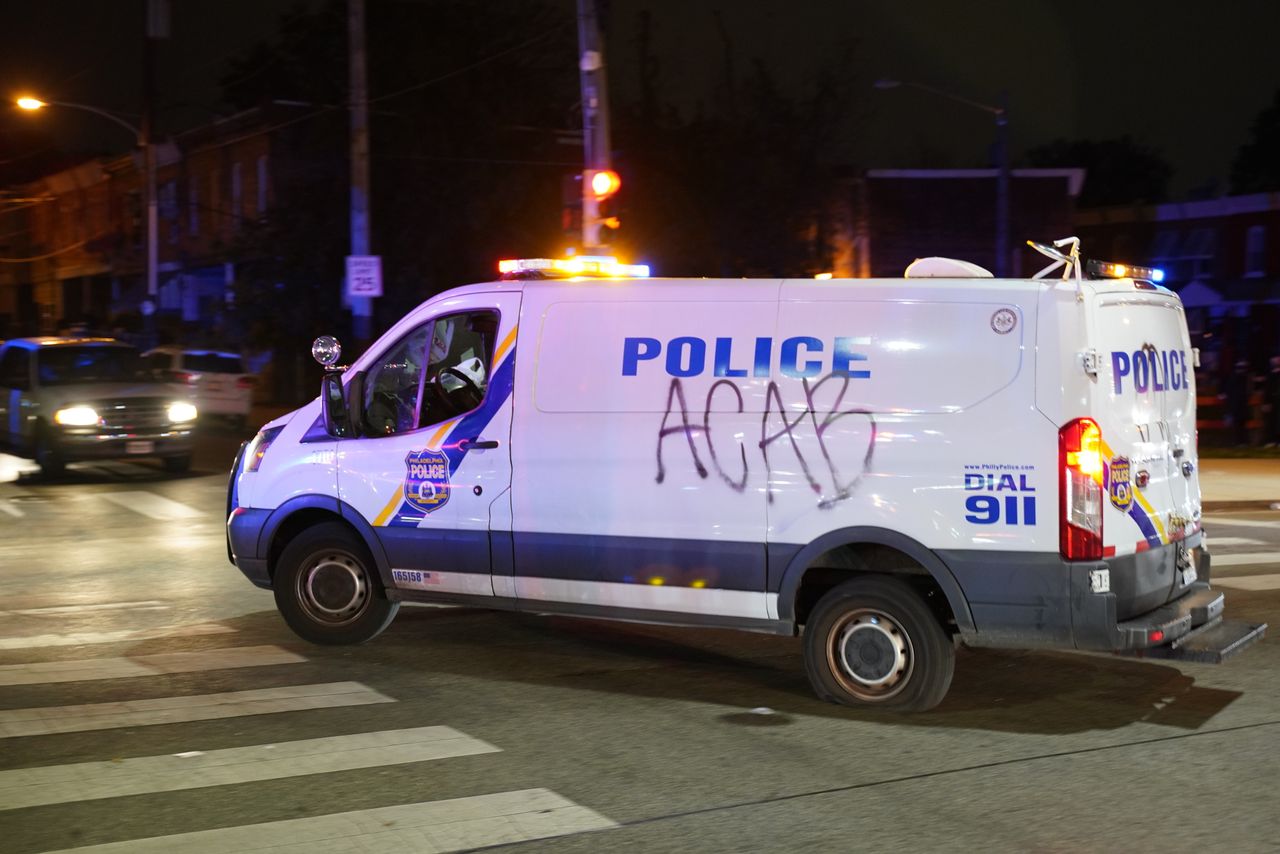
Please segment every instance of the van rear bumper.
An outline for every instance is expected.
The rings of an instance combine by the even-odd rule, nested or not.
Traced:
[[[938,553],[958,580],[974,615],[976,631],[962,638],[972,646],[1075,649],[1211,662],[1220,661],[1260,639],[1267,626],[1223,622],[1224,596],[1208,586],[1212,560],[1205,549],[1196,549],[1196,580],[1185,582],[1178,564],[1179,549],[1199,545],[1199,536],[1186,543],[1173,543],[1136,555],[1086,562],[1064,562],[1056,554],[949,552]],[[1110,579],[1110,590],[1094,591],[1098,576],[1104,570]],[[1163,577],[1163,593],[1153,601],[1152,589]]]

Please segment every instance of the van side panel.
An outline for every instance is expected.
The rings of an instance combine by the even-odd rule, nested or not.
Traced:
[[[578,603],[610,609],[643,609],[767,619],[772,611],[766,592],[765,494],[756,444],[768,376],[757,376],[757,342],[774,338],[777,282],[639,281],[541,283],[526,290],[522,311],[516,383],[512,502],[516,594],[519,599]]]
[[[976,287],[969,281],[911,281],[908,300],[903,283],[786,283],[780,305],[778,338],[804,334],[825,342],[855,336],[861,360],[849,363],[861,373],[777,377],[773,411],[765,417],[769,483],[767,499],[770,543],[808,544],[832,529],[867,526],[897,531],[932,550],[981,549],[985,551],[1056,551],[1056,431],[1033,408],[1037,283],[1010,282]]]

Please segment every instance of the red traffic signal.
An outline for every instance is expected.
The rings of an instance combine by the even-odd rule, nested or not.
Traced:
[[[596,201],[602,201],[614,195],[619,190],[621,182],[617,173],[612,170],[588,170],[586,174],[592,195]]]

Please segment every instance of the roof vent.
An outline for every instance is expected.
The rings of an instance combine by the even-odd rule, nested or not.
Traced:
[[[993,278],[993,274],[989,271],[976,264],[961,260],[942,257],[930,257],[917,259],[908,266],[904,274],[904,278]]]

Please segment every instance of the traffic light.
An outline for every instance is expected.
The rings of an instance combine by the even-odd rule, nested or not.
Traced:
[[[582,239],[582,220],[583,206],[582,173],[574,173],[562,176],[562,231],[576,243]]]
[[[620,225],[619,191],[621,187],[621,179],[614,170],[587,170],[584,174],[588,189],[595,208],[591,233],[593,240],[589,237],[587,242],[594,245],[607,245],[613,242]]]

